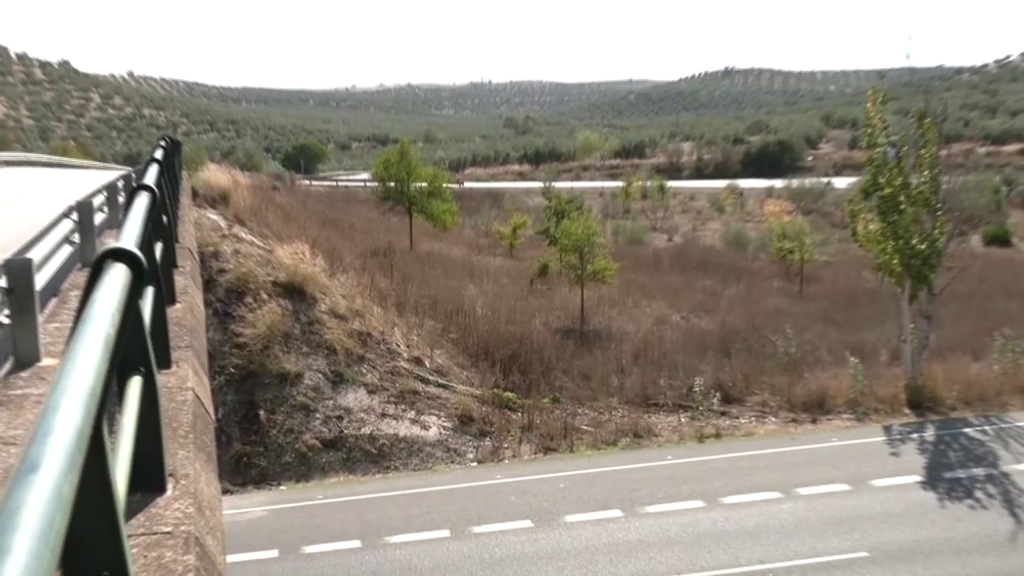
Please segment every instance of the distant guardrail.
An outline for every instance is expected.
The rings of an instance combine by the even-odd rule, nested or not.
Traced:
[[[860,177],[841,176],[828,178],[755,179],[687,180],[670,180],[665,183],[672,189],[720,189],[732,182],[744,188],[757,189],[790,185],[817,185],[828,183],[838,189],[846,189],[853,185]],[[474,189],[502,189],[541,190],[545,183],[538,181],[469,181],[457,180],[448,184],[449,188]],[[354,188],[368,188],[376,186],[372,179],[331,179],[320,177],[298,177],[297,182],[304,186]],[[622,186],[622,181],[555,181],[550,184],[557,189],[615,189]]]
[[[59,291],[70,274],[80,265],[88,265],[96,256],[98,236],[120,225],[123,200],[136,181],[138,171],[121,166],[38,155],[6,153],[0,156],[0,165],[12,166],[67,167],[118,169],[123,173],[83,196],[80,200],[65,209],[35,235],[0,263],[0,374],[8,360],[14,368],[26,368],[38,362],[41,354],[39,325],[40,313]]]
[[[0,501],[0,576],[52,576],[59,568],[64,575],[103,575],[132,576],[133,564],[127,538],[125,510],[129,494],[165,494],[168,486],[164,434],[158,391],[158,372],[172,367],[167,309],[176,302],[173,273],[176,263],[177,222],[181,179],[181,142],[165,136],[156,146],[147,162],[137,171],[138,181],[128,190],[125,215],[116,242],[99,251],[90,263],[90,272],[58,371],[27,445]],[[117,412],[115,432],[111,435],[105,418],[108,406]]]

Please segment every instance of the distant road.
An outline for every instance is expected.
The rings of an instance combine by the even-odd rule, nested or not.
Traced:
[[[928,424],[914,423],[893,429],[874,427],[709,444],[550,459],[384,478],[326,483],[224,498],[229,576],[372,574],[416,574],[446,576],[595,576],[723,576],[728,574],[795,575],[1003,576],[1020,572],[1024,549],[1024,426],[1019,415]]]
[[[128,168],[82,168],[31,166],[11,166],[0,163],[0,260],[4,259],[43,229],[64,210],[106,183],[129,170]]]
[[[851,177],[781,179],[727,179],[705,180],[669,180],[668,187],[679,189],[720,189],[733,182],[744,189],[760,189],[802,184],[807,185],[819,184],[830,181],[836,189],[846,189],[859,180],[860,176]],[[452,188],[477,189],[509,189],[538,190],[542,188],[544,183],[540,181],[465,181],[461,185],[451,184]],[[313,186],[338,187],[368,187],[374,185],[367,172],[336,179],[329,179],[318,176],[311,179],[300,180],[303,184]],[[556,189],[613,189],[622,186],[622,181],[560,181],[552,183]]]

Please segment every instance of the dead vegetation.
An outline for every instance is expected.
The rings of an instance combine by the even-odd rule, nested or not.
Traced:
[[[539,222],[539,193],[460,192],[461,225],[445,235],[417,223],[417,252],[403,247],[406,222],[383,214],[364,191],[277,189],[269,182],[210,166],[194,180],[200,196],[246,230],[208,214],[204,218],[203,252],[212,365],[225,473],[230,481],[242,483],[306,477],[329,472],[370,472],[724,433],[766,427],[896,416],[905,412],[898,344],[898,300],[845,239],[839,193],[787,190],[745,195],[739,201],[708,193],[675,193],[666,232],[652,233],[642,223],[616,212],[608,195],[588,194],[587,201],[603,212],[620,269],[618,283],[588,293],[589,336],[582,343],[574,334],[577,294],[558,278],[530,282],[541,242],[530,236],[512,257],[493,237],[493,223],[514,208]],[[1024,283],[1018,281],[1024,260],[1019,250],[986,249],[966,243],[952,254],[937,312],[938,325],[925,382],[932,411],[996,410],[1019,406],[1024,397]],[[764,248],[766,213],[802,212],[826,241],[822,260],[808,267],[802,296]]]

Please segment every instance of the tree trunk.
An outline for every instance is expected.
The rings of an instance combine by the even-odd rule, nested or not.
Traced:
[[[804,292],[805,268],[805,260],[802,256],[799,263],[799,287],[798,292],[801,297]]]
[[[908,402],[913,404],[919,383],[919,369],[915,362],[916,358],[913,334],[914,330],[911,285],[910,279],[904,281],[900,294],[901,321],[900,328],[900,339],[902,360],[906,377],[906,390]]]
[[[581,282],[579,286],[580,290],[580,310],[579,308],[580,316],[579,333],[580,341],[582,342],[584,336],[585,326],[585,283]]]
[[[934,315],[933,306],[936,295],[930,286],[919,294],[917,302],[918,306],[918,321],[916,325],[916,340],[914,350],[914,361],[918,374],[918,378],[921,378],[926,357],[929,350],[934,328]]]
[[[509,257],[510,259],[514,259],[514,250],[515,246],[510,243],[509,246]]]
[[[414,242],[413,225],[414,215],[413,211],[411,207],[407,208],[408,226],[408,231],[409,247],[410,251],[414,251]]]

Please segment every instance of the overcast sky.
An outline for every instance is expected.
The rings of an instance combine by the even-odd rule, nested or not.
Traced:
[[[470,81],[546,80],[671,79],[725,66],[801,69],[873,68],[903,65],[909,47],[914,65],[981,63],[1024,51],[1020,27],[1024,19],[1024,3],[1017,0],[857,0],[853,2],[786,0],[689,1],[685,0],[511,0],[310,0],[266,1],[170,0],[170,15],[156,12],[164,3],[151,0],[8,0],[0,10],[0,45],[50,60],[67,59],[84,72],[149,74],[222,85],[292,88],[323,88],[403,83],[462,83]]]

